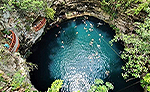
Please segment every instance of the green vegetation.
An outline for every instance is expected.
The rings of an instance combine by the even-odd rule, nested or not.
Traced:
[[[116,42],[120,40],[124,42],[124,46],[125,46],[123,53],[121,54],[121,58],[126,62],[125,66],[121,66],[124,71],[124,73],[122,73],[122,76],[126,79],[132,76],[132,77],[139,78],[143,78],[143,80],[141,80],[142,86],[145,87],[146,85],[145,78],[147,78],[147,80],[150,76],[147,73],[149,72],[150,58],[149,56],[150,52],[150,29],[149,31],[150,25],[150,7],[149,9],[150,0],[114,0],[110,0],[106,2],[105,5],[109,5],[107,6],[112,7],[111,10],[114,10],[110,12],[118,12],[119,14],[122,13],[126,14],[127,17],[132,16],[139,16],[140,12],[144,12],[147,18],[144,19],[144,23],[139,22],[135,22],[134,24],[136,27],[137,28],[133,31],[123,32],[122,31],[117,29],[113,24],[112,28],[116,30],[116,35],[112,41],[110,43],[112,46],[112,42]],[[149,86],[147,86],[147,90],[149,90]],[[146,76],[144,78],[143,75],[147,74]],[[103,0],[104,3],[105,0]]]
[[[4,11],[8,10],[11,11],[16,11],[16,10],[26,15],[29,14],[29,15],[36,14],[36,15],[45,14],[45,17],[50,18],[53,20],[54,18],[55,11],[51,8],[48,7],[47,1],[43,0],[2,0],[3,7],[2,5],[0,8],[1,9]]]
[[[119,15],[121,13],[126,13],[128,15],[133,15],[131,16],[138,15],[141,11],[145,10],[144,11],[147,9],[150,2],[150,0],[102,0],[100,4],[101,4],[101,8],[104,10],[113,17],[117,17],[116,16],[118,13],[119,11]]]
[[[103,80],[99,79],[96,79],[95,82],[95,84],[91,86],[90,90],[87,92],[108,92],[108,90],[113,90],[114,88],[114,86],[109,82],[107,82],[104,84]]]
[[[145,77],[143,77],[143,79],[141,81],[141,85],[143,88],[147,88],[147,91],[150,91],[150,73],[147,73]]]
[[[55,80],[52,84],[50,89],[49,87],[47,92],[59,92],[59,89],[62,88],[63,80],[57,79],[59,80]]]
[[[19,71],[15,73],[12,77],[12,79],[8,78],[11,76],[9,74],[5,75],[4,73],[0,73],[0,83],[2,83],[0,88],[0,90],[4,90],[5,92],[6,87],[10,87],[11,89],[11,91],[16,91],[22,89],[26,91],[27,92],[29,92],[31,89],[31,84],[25,81],[26,75],[22,75],[21,72],[22,71]],[[3,85],[2,84],[5,84],[5,86]]]
[[[92,85],[90,90],[87,92],[108,92],[108,90],[113,90],[114,88],[114,86],[109,82],[107,82],[104,84],[103,80],[99,79],[96,79],[95,82],[96,83]],[[49,87],[47,92],[59,92],[59,89],[62,88],[63,80],[57,79],[59,80],[55,80],[52,84],[50,89]],[[79,92],[81,91],[76,91]]]
[[[126,79],[130,77],[131,76],[137,78],[141,78],[141,85],[143,88],[147,88],[148,91],[150,91],[150,75],[149,71],[150,59],[150,9],[149,4],[150,6],[150,0],[101,0],[100,4],[102,9],[110,15],[111,15],[111,20],[112,20],[121,14],[126,14],[126,18],[127,17],[133,16],[131,17],[139,16],[141,12],[142,13],[148,18],[144,19],[144,23],[137,22],[133,25],[137,25],[135,30],[133,31],[123,32],[116,27],[115,25],[111,25],[116,32],[116,36],[114,38],[110,43],[112,46],[112,42],[116,42],[120,40],[124,42],[124,46],[125,46],[123,53],[121,54],[121,58],[126,62],[125,66],[121,66],[124,71],[125,72],[121,75]],[[39,15],[41,14],[48,18],[49,18],[54,21],[54,16],[56,12],[52,9],[53,8],[48,7],[47,0],[1,0],[0,9],[0,10],[14,12],[12,11],[17,11],[24,14],[25,16],[28,15]],[[20,72],[16,72],[12,77],[12,81],[3,79],[3,74],[0,74],[0,82],[5,82],[7,86],[11,86],[13,91],[17,90],[22,87],[25,87],[27,92],[30,91],[31,85],[25,82],[24,81],[26,76],[22,76]],[[106,92],[111,89],[111,90],[114,88],[112,84],[108,82],[104,83],[101,79],[97,79],[94,84],[89,91],[90,92],[94,92],[92,91],[99,92]],[[63,81],[64,80],[56,80],[48,90],[48,92],[58,92],[61,87],[62,87]],[[9,55],[4,52],[4,48],[0,48],[0,62],[2,62],[2,64],[7,64],[7,60],[10,60]],[[5,34],[9,34],[9,31],[5,30],[2,32]],[[28,31],[30,28],[29,24],[26,28]],[[33,18],[28,20],[30,21],[28,22],[33,22]],[[0,90],[4,88],[0,87]],[[144,77],[142,76],[145,75]]]
[[[45,9],[46,17],[51,19],[54,20],[54,16],[55,12],[52,8],[47,8]]]
[[[150,50],[149,46],[150,48],[150,36],[149,38],[150,32],[149,30],[150,26],[150,21],[149,17],[147,18],[146,19],[144,23],[135,23],[139,25],[137,29],[136,28],[135,33],[130,34],[118,33],[112,41],[112,42],[116,41],[115,42],[119,40],[117,39],[121,39],[124,43],[124,47],[125,46],[124,50],[121,56],[123,60],[128,60],[128,61],[125,66],[122,67],[122,69],[126,71],[123,75],[123,76],[125,79],[131,75],[135,77],[136,78],[140,78],[143,73],[147,73],[148,71],[148,66],[150,63],[150,58],[149,56]]]
[[[12,80],[10,85],[12,86],[12,90],[15,90],[19,88],[23,85],[23,80],[25,80],[25,76],[23,76],[18,72],[16,73],[15,73]]]

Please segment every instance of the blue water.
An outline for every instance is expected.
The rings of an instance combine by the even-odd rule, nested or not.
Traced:
[[[80,90],[80,92],[87,92],[87,90],[89,90],[91,85],[93,84],[95,79],[102,79],[105,81],[110,81],[115,87],[114,91],[112,92],[116,92],[132,84],[134,81],[128,83],[127,84],[123,78],[122,79],[121,72],[122,72],[121,67],[124,63],[120,58],[119,56],[119,52],[123,50],[123,47],[118,43],[114,44],[112,47],[108,44],[115,34],[113,30],[109,27],[109,25],[95,18],[91,17],[87,20],[84,20],[84,17],[79,17],[81,18],[69,20],[60,24],[61,29],[56,27],[50,30],[43,36],[42,40],[35,45],[32,49],[33,53],[27,60],[28,60],[28,62],[36,63],[38,66],[38,70],[34,70],[34,71],[30,73],[32,83],[38,90],[43,91],[47,90],[47,89],[55,79],[60,79],[64,80],[63,88],[60,90],[63,92],[71,92]],[[134,89],[136,88],[139,92],[140,92],[141,88],[138,84],[136,85],[124,90],[120,91],[121,92],[138,92]],[[104,25],[97,27],[97,22],[100,22]],[[110,73],[108,74],[105,72],[109,71]],[[137,86],[140,88],[138,89],[137,88]]]

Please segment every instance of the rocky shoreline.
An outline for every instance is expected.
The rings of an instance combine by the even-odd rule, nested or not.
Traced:
[[[82,16],[88,15],[89,16],[93,16],[99,19],[104,21],[110,25],[114,25],[115,28],[120,32],[126,33],[127,32],[132,32],[137,27],[133,23],[139,19],[144,16],[137,17],[127,16],[127,15],[122,13],[118,13],[116,18],[113,18],[113,16],[102,10],[99,4],[99,2],[81,1],[77,1],[71,2],[66,0],[65,4],[64,5],[61,1],[57,2],[54,2],[54,4],[50,6],[56,11],[55,19],[56,20],[52,21],[49,19],[47,19],[48,21],[46,26],[45,26],[37,32],[34,32],[31,27],[32,27],[32,23],[36,18],[32,20],[32,22],[27,22],[29,16],[23,17],[17,12],[7,11],[0,11],[0,13],[3,15],[0,15],[0,31],[7,30],[13,30],[18,36],[20,40],[20,45],[19,51],[20,53],[16,53],[10,54],[12,53],[7,52],[12,58],[10,63],[12,64],[8,65],[3,66],[5,67],[0,68],[0,73],[4,74],[4,72],[10,72],[8,73],[14,72],[20,70],[24,71],[23,72],[22,74],[28,76],[26,80],[31,84],[30,80],[29,71],[27,71],[26,66],[27,68],[26,62],[25,64],[26,60],[22,58],[24,58],[28,57],[30,54],[30,50],[32,46],[38,42],[47,29],[45,27],[49,26],[50,23],[64,22],[63,21],[68,19],[77,17]],[[61,13],[62,14],[65,14],[66,18],[64,19],[60,18]],[[16,60],[20,62],[15,63],[17,62],[16,61],[12,59],[18,59]],[[9,90],[11,89],[7,88],[9,92]],[[2,67],[2,62],[1,65]]]
[[[136,26],[134,24],[133,26],[134,20],[134,19],[130,17],[127,17],[127,15],[122,13],[117,15],[117,18],[114,18],[110,15],[103,11],[100,7],[98,3],[95,3],[87,1],[84,1],[80,2],[69,2],[65,4],[63,4],[60,2],[57,3],[51,6],[52,8],[56,10],[55,20],[53,21],[47,22],[47,26],[48,25],[51,23],[55,22],[55,23],[59,22],[63,22],[63,20],[67,20],[59,17],[61,13],[63,13],[65,14],[67,19],[73,18],[75,17],[87,15],[89,16],[93,16],[99,19],[104,21],[110,25],[114,25],[119,30],[125,33],[126,32],[128,32],[133,31]],[[44,29],[44,26],[39,32],[35,32],[31,29],[32,25],[32,21],[29,25],[29,23],[25,21],[28,18],[23,18],[17,17],[20,15],[16,12],[12,12],[7,11],[3,12],[3,16],[1,16],[0,21],[1,30],[7,29],[8,30],[10,29],[17,33],[18,36],[20,40],[21,44],[20,53],[22,54],[26,54],[27,51],[28,53],[29,48],[31,48],[33,44],[35,44],[39,38],[41,38],[42,35],[46,29]],[[79,15],[73,14],[77,12],[81,14]],[[29,30],[27,26],[26,28],[27,23],[30,29]],[[47,20],[49,20],[48,18]]]

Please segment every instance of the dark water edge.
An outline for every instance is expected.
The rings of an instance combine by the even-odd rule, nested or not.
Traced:
[[[52,77],[55,75],[51,74],[50,75],[50,71],[49,64],[51,64],[54,62],[54,58],[50,58],[49,59],[50,55],[56,57],[54,56],[58,53],[52,50],[56,50],[60,51],[58,49],[59,48],[61,43],[59,41],[58,43],[58,38],[63,36],[65,35],[59,35],[56,39],[55,34],[56,34],[61,30],[62,33],[62,30],[60,28],[54,27],[53,29],[49,30],[48,31],[42,38],[42,40],[33,46],[32,49],[33,54],[28,57],[27,62],[31,62],[36,64],[39,66],[37,70],[32,71],[34,72],[30,72],[31,80],[32,83],[38,90],[43,92],[47,90],[48,87],[50,87],[52,82],[56,79],[63,79],[59,73],[57,76],[58,77]],[[120,63],[116,63],[114,66],[114,59],[112,59],[113,61],[113,63],[110,62],[110,66],[113,65],[113,67],[112,71],[110,70],[109,69],[111,69],[111,66],[108,70],[110,71],[111,71],[109,76],[106,76],[104,73],[104,77],[94,77],[96,78],[100,78],[104,80],[105,81],[109,81],[114,84],[115,88],[112,92],[143,92],[143,90],[139,84],[135,84],[135,85],[130,87],[130,85],[140,80],[136,79],[138,80],[129,81],[128,83],[122,82],[124,81],[120,73],[122,72],[121,67],[125,63],[119,58],[116,60]],[[104,36],[106,37],[104,38],[109,38],[109,40],[112,39],[115,34],[115,32],[110,28],[108,24],[103,22],[102,20],[99,20],[93,17],[89,17],[89,20],[95,23],[93,24],[95,25],[99,22],[100,22],[106,25],[104,26],[103,26],[99,29],[103,32],[102,33],[108,34]],[[115,43],[113,47],[117,48],[117,52],[121,51],[123,50],[123,46],[119,43]],[[72,21],[73,19],[62,23],[59,25],[63,28],[67,28],[68,27],[67,23]],[[73,35],[71,34],[75,34],[76,31],[72,31],[71,33],[67,33],[69,34],[72,36],[67,38],[73,38],[71,37],[77,38],[76,35]],[[80,17],[79,20],[80,21],[76,21],[76,25],[80,25],[83,18],[84,17]],[[74,40],[73,39],[68,41],[67,46],[69,45],[69,47]],[[64,87],[62,89],[63,91],[61,92],[68,92],[66,88]],[[50,49],[45,49],[50,45]],[[110,31],[106,31],[106,29],[108,30],[112,30]],[[89,81],[92,83],[93,83],[94,79],[93,81]],[[118,74],[117,72],[119,72],[119,76]],[[105,72],[102,70],[104,72],[100,72],[103,73]],[[66,40],[64,39],[63,39],[64,41]],[[43,57],[45,58],[40,58]],[[70,83],[65,83],[68,84]],[[85,92],[87,91],[82,91]],[[55,48],[57,47],[57,49]],[[57,65],[56,67],[58,67]],[[107,70],[107,68],[105,69]],[[49,50],[51,51],[48,51]],[[117,56],[116,57],[117,59]]]

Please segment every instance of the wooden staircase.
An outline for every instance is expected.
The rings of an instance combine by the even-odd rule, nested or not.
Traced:
[[[37,24],[38,25],[32,28],[36,31],[34,32],[36,32],[42,28],[45,24],[46,23],[46,19],[44,18],[39,22],[41,23]]]
[[[12,34],[12,38],[11,43],[9,49],[10,52],[17,52],[18,49],[20,45],[19,43],[19,39],[17,35],[11,30],[10,30]]]

